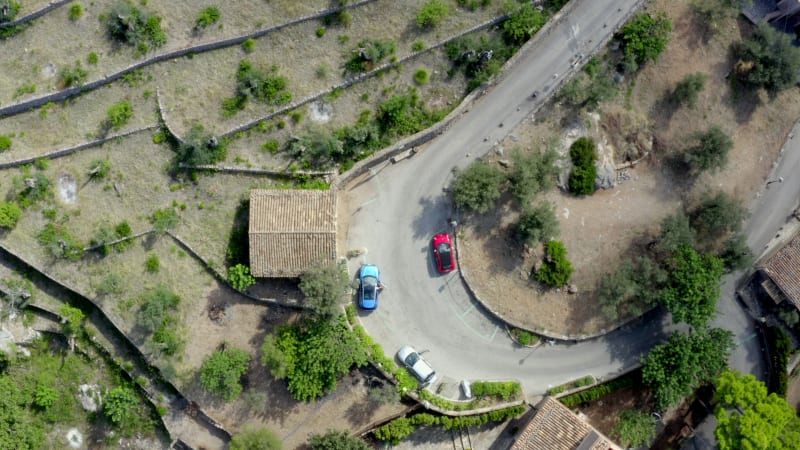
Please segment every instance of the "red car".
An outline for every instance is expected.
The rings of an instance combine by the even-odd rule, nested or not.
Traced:
[[[439,273],[443,274],[453,271],[456,267],[455,251],[453,247],[451,237],[446,233],[442,233],[434,236],[432,240],[432,249],[436,266]]]

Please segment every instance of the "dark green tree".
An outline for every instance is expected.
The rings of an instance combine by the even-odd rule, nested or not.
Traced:
[[[692,171],[699,172],[724,168],[727,163],[728,154],[733,145],[732,139],[716,125],[703,132],[697,132],[692,137],[695,142],[692,146],[688,147],[684,155],[684,159]]]
[[[70,350],[74,352],[75,343],[75,339],[82,330],[83,320],[85,319],[85,315],[81,309],[73,307],[67,304],[63,304],[59,310],[59,314],[62,318],[61,328],[63,333],[67,336],[69,342]]]
[[[684,322],[696,329],[704,328],[710,319],[714,316],[716,303],[721,293],[720,280],[724,271],[722,261],[714,255],[700,254],[689,246],[682,246],[677,251],[674,257],[668,261],[667,270],[669,275],[666,287],[660,291],[661,301],[672,315],[673,322]]]
[[[559,287],[568,283],[573,271],[571,263],[567,258],[567,253],[565,245],[559,241],[552,240],[547,243],[545,257],[540,268],[535,273],[535,278],[539,281],[552,287]]]
[[[299,287],[305,297],[305,303],[316,317],[326,321],[334,321],[341,313],[341,301],[349,285],[348,275],[341,265],[335,262],[316,264],[300,277]]]
[[[673,93],[673,101],[679,105],[686,105],[693,109],[695,108],[698,95],[704,88],[707,77],[704,73],[695,73],[686,75],[682,80],[678,82]]]
[[[622,42],[626,69],[630,72],[637,70],[639,66],[649,61],[655,62],[666,47],[672,30],[672,22],[664,12],[660,12],[655,15],[643,13],[636,16],[623,26],[618,35]]]
[[[143,299],[143,303],[137,314],[136,323],[149,333],[153,333],[160,329],[164,324],[180,302],[180,297],[165,286],[158,286],[145,292]]]
[[[595,181],[597,173],[595,162],[597,158],[595,142],[591,139],[586,137],[581,137],[574,142],[570,148],[570,155],[573,165],[573,169],[569,177],[568,183],[570,192],[576,195],[587,195],[595,192]]]
[[[103,413],[114,425],[124,429],[127,425],[136,421],[136,416],[140,414],[141,405],[138,397],[132,388],[124,386],[117,386],[108,393],[103,400]]]
[[[691,225],[697,232],[699,237],[705,242],[712,242],[731,233],[735,233],[740,230],[742,222],[746,217],[748,211],[742,206],[740,201],[725,192],[720,191],[713,194],[705,194],[701,202],[691,215]]]
[[[752,264],[754,257],[747,244],[745,236],[741,233],[737,233],[725,241],[723,248],[719,256],[722,260],[727,271],[744,269],[748,267]]]
[[[311,167],[319,169],[329,168],[344,155],[344,148],[343,144],[336,135],[326,128],[313,127],[310,131],[302,135],[299,139],[294,141],[289,144],[289,152],[291,156],[298,160],[308,162]]]
[[[484,213],[492,209],[502,193],[504,184],[507,178],[500,168],[482,161],[476,161],[464,170],[456,173],[452,186],[453,198],[458,207],[475,211],[479,213]]]
[[[763,449],[775,449],[796,450],[800,449],[800,419],[792,407],[782,398],[774,393],[768,394],[766,386],[750,374],[742,375],[735,371],[724,371],[716,383],[716,397],[719,401],[715,413],[717,425],[715,432],[720,450]]]
[[[260,428],[246,427],[240,432],[232,437],[229,447],[230,450],[282,450],[282,443],[280,438],[268,428]]]
[[[707,37],[717,34],[724,30],[723,25],[725,21],[735,18],[741,12],[742,2],[735,0],[692,0],[691,6],[698,19],[698,24],[703,27]]]
[[[652,306],[658,301],[660,292],[667,280],[667,272],[660,267],[653,259],[644,256],[633,259],[625,259],[615,272],[603,276],[600,281],[598,291],[602,314],[610,321],[614,321],[624,314],[635,316],[641,315],[646,307]]]
[[[678,404],[695,389],[701,385],[712,381],[725,370],[729,353],[734,347],[732,333],[722,329],[707,329],[687,335],[679,332],[674,332],[665,344],[656,346],[642,358],[642,381],[652,389],[655,397],[656,407],[662,410]]]
[[[616,425],[611,434],[619,439],[618,442],[624,447],[629,448],[648,447],[656,435],[656,420],[654,416],[643,411],[635,410],[627,410],[622,413],[619,423]]]
[[[547,202],[543,202],[534,207],[526,207],[521,214],[518,222],[515,227],[515,232],[517,239],[530,245],[534,245],[539,242],[543,242],[556,237],[560,234],[559,223],[554,210],[554,204]]]
[[[548,150],[541,152],[530,152],[524,153],[517,148],[512,154],[513,168],[511,176],[511,183],[512,191],[519,202],[523,207],[529,204],[537,193],[551,189],[555,185],[554,181],[558,171],[555,165],[559,155],[553,150]]]
[[[797,82],[800,75],[800,49],[792,45],[792,37],[788,34],[774,28],[766,22],[760,22],[751,37],[739,45],[735,51],[741,61],[736,67],[737,78],[749,86],[756,88],[762,87],[771,92],[777,92],[793,86]]]
[[[205,358],[200,370],[200,385],[208,392],[229,401],[238,397],[242,392],[241,377],[247,372],[250,361],[250,355],[242,350],[224,345],[224,347]]]
[[[310,440],[311,450],[369,450],[369,446],[365,442],[358,438],[350,435],[347,431],[328,430],[325,434],[316,434],[312,435]]]

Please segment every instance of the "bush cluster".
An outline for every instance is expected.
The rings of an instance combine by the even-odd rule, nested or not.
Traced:
[[[142,306],[137,314],[136,321],[137,325],[152,335],[152,343],[155,351],[171,356],[177,353],[181,349],[183,344],[176,331],[177,320],[173,314],[181,300],[179,296],[164,286],[159,286],[149,290],[144,294]]]
[[[21,4],[16,1],[12,0],[10,1],[4,2],[4,5],[8,7],[0,11],[0,23],[13,21],[16,17],[19,11]]]
[[[200,11],[197,16],[195,28],[198,29],[205,28],[219,21],[221,17],[220,9],[215,6],[209,6]]]
[[[43,229],[38,233],[37,238],[38,242],[43,246],[52,257],[60,259],[67,259],[73,261],[80,259],[83,255],[83,247],[66,229],[62,224],[47,223]]]
[[[622,376],[613,380],[573,394],[560,398],[559,401],[566,406],[571,408],[582,403],[593,401],[611,393],[641,382],[640,377],[640,372],[636,371]]]
[[[203,363],[200,370],[200,382],[203,388],[210,393],[218,396],[228,401],[232,400],[238,397],[242,391],[241,378],[247,371],[250,363],[250,355],[243,350],[225,346],[223,349],[217,350],[206,358]]]
[[[427,413],[422,413],[407,417],[400,417],[378,428],[373,432],[376,438],[383,441],[388,441],[395,445],[415,431],[417,426],[428,426],[441,425],[447,430],[455,430],[470,427],[477,427],[490,422],[503,422],[525,412],[525,406],[515,406],[477,415],[456,417],[438,416]]]
[[[595,192],[595,181],[597,174],[595,163],[597,159],[596,148],[596,144],[592,139],[585,137],[581,137],[572,144],[570,148],[570,155],[573,165],[573,169],[569,177],[568,184],[570,192],[576,195],[587,195]]]
[[[123,101],[116,103],[110,107],[107,112],[107,119],[111,128],[118,130],[127,123],[133,114],[133,107],[129,100],[123,100]]]
[[[476,161],[462,171],[457,172],[452,184],[453,199],[457,206],[480,213],[484,213],[492,209],[502,193],[507,178],[504,172],[494,165],[481,161]]]
[[[231,284],[236,290],[242,291],[246,291],[248,288],[256,283],[256,279],[250,274],[250,269],[246,265],[236,264],[228,269],[228,277]]]
[[[451,75],[461,69],[468,80],[467,91],[471,91],[483,84],[499,73],[503,63],[514,53],[514,48],[498,35],[485,32],[479,34],[471,34],[461,37],[449,42],[445,45],[445,51],[453,66],[450,72]]]
[[[46,175],[40,172],[31,173],[29,168],[25,167],[21,175],[13,178],[13,187],[16,194],[16,200],[20,207],[25,209],[35,204],[40,201],[50,198],[52,195],[52,182]]]
[[[427,0],[418,12],[417,17],[417,23],[420,28],[435,28],[441,21],[444,18],[450,13],[449,5],[443,0]]]
[[[59,72],[59,79],[65,88],[75,86],[79,86],[84,84],[88,77],[88,72],[82,68],[80,61],[76,61],[75,65],[71,67],[67,66],[63,67]]]
[[[277,65],[273,65],[266,71],[254,67],[252,63],[246,60],[241,60],[236,75],[237,82],[236,95],[223,101],[223,116],[228,117],[245,108],[247,101],[251,98],[270,105],[282,105],[292,101],[292,93],[287,88],[288,78],[277,74],[279,69]]]
[[[784,330],[779,327],[771,326],[767,328],[767,340],[770,350],[771,369],[768,386],[770,391],[775,393],[785,398],[788,385],[788,378],[787,371],[789,360],[792,354],[792,345],[789,337]]]
[[[524,43],[539,31],[547,21],[547,17],[544,13],[537,10],[532,3],[526,3],[517,7],[516,11],[512,12],[511,16],[502,24],[503,33],[506,40],[513,45],[518,46]]]
[[[535,278],[539,281],[551,287],[558,287],[563,286],[569,282],[573,269],[571,263],[567,258],[565,245],[559,241],[552,240],[547,243],[546,254],[545,258],[540,268],[535,274]]]
[[[106,26],[110,36],[114,40],[131,46],[135,46],[139,52],[146,53],[152,48],[157,48],[162,46],[166,43],[167,37],[161,26],[161,18],[134,6],[130,0],[118,0],[106,16]]]
[[[519,383],[514,381],[504,382],[484,382],[476,381],[471,384],[472,394],[477,397],[482,397],[489,396],[498,397],[505,401],[507,401],[521,393],[521,387]]]
[[[195,124],[191,128],[189,132],[182,142],[178,144],[176,149],[177,157],[177,161],[184,163],[189,166],[197,166],[213,164],[224,160],[227,155],[227,143],[225,139],[219,140],[213,134],[205,132],[204,126],[199,124]]]
[[[365,72],[373,69],[385,58],[394,54],[396,50],[396,45],[394,41],[389,40],[381,41],[383,40],[364,39],[359,41],[355,49],[351,50],[351,56],[345,64],[345,68],[351,73]]]
[[[644,13],[639,14],[625,24],[618,34],[623,46],[624,61],[623,66],[627,72],[635,72],[642,65],[648,61],[655,62],[666,47],[672,30],[672,23],[666,13],[661,12],[655,15]]]
[[[0,201],[0,228],[13,229],[22,215],[22,210],[16,202],[12,201]]]
[[[125,220],[112,228],[109,224],[101,224],[95,236],[90,242],[90,246],[97,246],[97,249],[104,257],[111,253],[112,247],[110,243],[130,236],[132,232],[129,224]],[[121,252],[129,247],[131,241],[124,241],[113,244],[113,250]]]
[[[4,135],[0,135],[0,152],[6,151],[7,150],[11,148],[12,142],[11,138],[8,136]]]

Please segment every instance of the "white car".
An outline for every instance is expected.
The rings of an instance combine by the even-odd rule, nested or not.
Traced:
[[[397,355],[400,360],[408,369],[422,384],[424,386],[434,383],[436,381],[437,375],[433,369],[411,346],[405,345],[398,351]]]

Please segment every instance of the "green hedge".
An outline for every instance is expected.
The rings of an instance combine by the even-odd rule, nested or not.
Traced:
[[[789,337],[782,328],[771,326],[766,329],[767,339],[770,350],[770,356],[772,368],[769,381],[769,390],[785,398],[788,384],[788,377],[787,370],[788,364],[792,351],[792,345]]]
[[[502,422],[525,412],[525,407],[520,405],[478,415],[458,417],[437,416],[429,413],[422,413],[409,417],[400,417],[378,428],[373,432],[376,438],[383,441],[388,441],[395,445],[415,431],[417,426],[430,426],[439,425],[448,430],[453,430],[473,426],[479,426],[491,422]]]
[[[506,401],[521,393],[521,387],[518,382],[510,381],[508,382],[475,382],[471,384],[472,393],[476,397],[494,396],[499,397]]]
[[[586,390],[563,397],[558,400],[568,407],[572,407],[581,403],[593,401],[606,395],[624,388],[641,382],[641,374],[639,370],[627,374],[603,384],[595,386]]]
[[[594,376],[588,375],[579,379],[568,382],[554,387],[549,390],[549,395],[556,395],[564,392],[568,390],[586,386],[593,384],[595,381]]]

